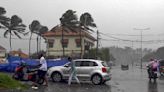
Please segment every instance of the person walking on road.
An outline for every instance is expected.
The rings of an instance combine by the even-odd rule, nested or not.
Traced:
[[[72,79],[76,79],[74,80],[78,81],[76,82],[80,84],[80,82],[76,75],[76,72],[75,61],[73,61],[71,57],[68,57],[68,61],[72,64],[69,65],[71,65],[70,74],[68,82],[68,85],[71,85]]]
[[[39,66],[39,68],[37,72],[39,73],[37,73],[38,75],[39,76],[43,77],[45,82],[45,86],[48,86],[48,82],[46,74],[47,74],[47,63],[43,55],[44,54],[40,54],[39,58],[40,60],[40,62],[38,66]],[[32,86],[33,84],[32,88],[34,89],[38,89],[38,86],[36,81],[38,81],[34,79],[33,82]],[[36,79],[36,76],[35,77]]]
[[[48,86],[48,82],[46,74],[47,74],[47,63],[42,53],[40,56],[40,65],[38,73],[40,76],[44,77],[45,83],[46,83],[45,86]]]

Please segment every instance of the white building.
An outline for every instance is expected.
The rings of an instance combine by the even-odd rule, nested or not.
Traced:
[[[69,56],[73,54],[77,56],[78,57],[83,56],[85,52],[86,51],[93,47],[94,46],[94,42],[97,40],[87,32],[83,30],[79,31],[81,30],[77,28],[78,29],[71,30],[67,28],[62,28],[61,26],[57,26],[55,27],[49,31],[44,34],[44,38],[46,39],[47,47],[47,55],[57,57],[62,57],[63,55],[63,49],[64,46],[64,56]],[[62,31],[63,33],[63,46],[62,48]]]
[[[0,46],[0,58],[5,58],[6,54],[6,49],[4,47]]]

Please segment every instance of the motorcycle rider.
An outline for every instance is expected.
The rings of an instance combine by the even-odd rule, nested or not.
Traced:
[[[47,86],[48,86],[48,82],[46,74],[47,72],[47,63],[45,59],[43,54],[40,54],[39,58],[40,60],[40,64],[37,66],[39,66],[38,75],[39,76],[43,77],[46,84],[44,85]],[[34,89],[38,89],[38,87],[36,81],[34,81],[33,84],[32,88]]]
[[[152,77],[151,72],[154,71],[152,72],[157,72],[158,70],[158,65],[159,67],[158,60],[156,59],[150,59],[150,60],[147,66],[148,68],[148,74],[150,79]]]

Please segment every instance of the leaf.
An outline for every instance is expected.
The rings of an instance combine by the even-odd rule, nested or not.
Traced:
[[[2,15],[6,14],[6,12],[5,8],[1,7],[0,8],[0,15]]]
[[[20,39],[21,39],[21,38],[17,32],[15,31],[13,31],[16,36]]]
[[[30,32],[26,32],[25,34],[24,32],[24,36],[28,35]]]
[[[4,37],[7,38],[7,35],[10,33],[9,30],[6,30],[4,33]]]
[[[9,28],[10,25],[9,22],[1,22],[1,24],[5,26],[7,28]]]
[[[22,23],[22,19],[17,16],[18,15],[13,15],[11,18],[11,27],[17,26]]]
[[[35,20],[33,20],[31,24],[29,26],[30,31],[32,32],[40,29],[40,25],[41,26],[39,21]]]

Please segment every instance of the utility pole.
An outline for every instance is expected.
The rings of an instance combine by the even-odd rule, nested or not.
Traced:
[[[132,54],[131,58],[132,62],[132,69],[134,65],[133,56],[134,58],[133,54],[134,56],[133,49],[133,40],[132,43],[132,48],[131,46],[132,50],[131,56]]]
[[[65,53],[64,44],[64,34],[63,25],[61,26],[62,28],[61,27],[62,31],[62,43],[61,41],[62,45],[62,47],[63,51],[62,49],[63,53],[63,57],[65,57]]]
[[[134,28],[134,30],[140,30],[141,35],[140,33],[141,37],[140,35],[141,39],[140,37],[141,41],[141,49],[140,54],[141,52],[141,58],[140,58],[141,60],[140,65],[141,70],[142,68],[142,61],[143,63],[142,58],[142,53],[143,55],[142,50],[142,41],[143,37],[142,39],[143,34],[142,36],[142,31],[146,30],[150,30],[150,28],[146,28],[142,29]]]
[[[80,56],[81,60],[83,57],[83,51],[82,47],[83,49],[82,42],[82,30],[80,28],[80,44],[81,50],[79,51],[81,51]]]
[[[38,39],[39,41],[38,35],[36,39],[37,39],[37,55],[38,53]]]

